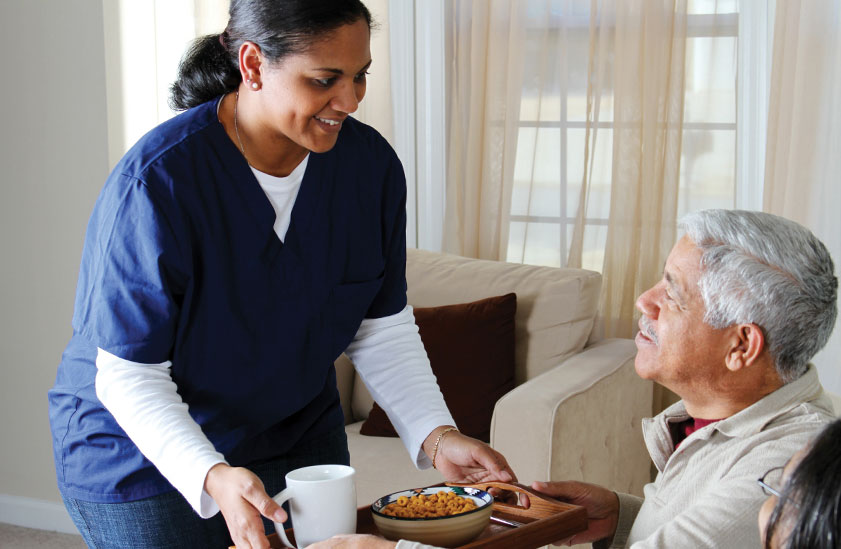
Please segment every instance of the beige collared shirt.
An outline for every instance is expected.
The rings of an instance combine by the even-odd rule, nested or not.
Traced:
[[[668,425],[689,418],[682,401],[670,407],[655,417],[643,420],[643,433],[648,450],[658,471],[655,481],[644,487],[644,499],[620,493],[620,519],[610,548],[728,548],[741,549],[761,546],[757,522],[758,511],[766,497],[756,481],[768,470],[785,465],[789,458],[812,438],[820,428],[833,419],[833,409],[819,382],[816,369],[811,366],[805,374],[731,417],[705,427],[689,435],[675,452]],[[608,546],[603,540],[594,547]]]

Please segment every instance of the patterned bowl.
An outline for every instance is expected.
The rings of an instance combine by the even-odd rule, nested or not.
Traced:
[[[482,490],[470,487],[452,487],[439,486],[401,491],[381,497],[371,507],[375,525],[383,536],[392,540],[404,539],[442,547],[454,547],[465,544],[479,535],[488,525],[493,506],[493,496]],[[424,518],[403,518],[383,514],[382,510],[402,496],[409,498],[416,495],[430,496],[443,491],[452,493],[475,502],[476,509],[455,515]]]

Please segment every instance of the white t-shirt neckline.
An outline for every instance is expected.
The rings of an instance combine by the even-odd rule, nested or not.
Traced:
[[[274,229],[281,241],[284,240],[290,224],[292,211],[308,164],[309,152],[289,175],[284,177],[277,177],[258,170],[252,166],[250,167],[257,180],[270,202],[276,214]]]

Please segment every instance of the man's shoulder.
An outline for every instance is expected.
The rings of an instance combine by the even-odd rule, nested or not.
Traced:
[[[812,431],[834,419],[832,403],[820,384],[815,368],[811,366],[804,375],[760,399],[750,406],[730,417],[720,422],[718,429],[726,435],[737,438],[766,437],[770,435],[781,436],[788,432]]]
[[[804,375],[762,399],[757,405],[767,410],[767,421],[763,422],[762,430],[774,430],[794,428],[799,425],[809,428],[809,426],[826,424],[835,418],[832,400],[822,387],[814,366],[810,366]]]
[[[729,454],[739,457],[733,465],[734,470],[741,470],[753,463],[765,467],[782,466],[793,454],[804,446],[826,425],[834,419],[831,404],[822,390],[814,398],[795,402],[776,411],[767,413],[764,417],[753,418],[745,427],[750,428],[733,430],[728,434],[736,436],[728,437],[729,442],[723,442],[722,446],[731,448]],[[757,470],[749,467],[750,475]]]
[[[797,403],[775,415],[763,426],[762,431],[770,431],[775,432],[793,430],[812,430],[819,428],[835,419],[832,403],[829,397],[825,392],[821,391],[820,395],[814,399]]]

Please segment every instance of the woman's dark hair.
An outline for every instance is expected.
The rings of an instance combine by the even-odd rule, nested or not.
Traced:
[[[770,543],[778,526],[783,529],[778,533],[780,546],[792,549],[827,549],[841,547],[841,419],[837,419],[821,431],[810,447],[807,453],[792,472],[769,519],[766,532],[766,548],[771,548]],[[788,534],[782,532],[789,525],[793,526]]]
[[[360,0],[231,0],[228,25],[222,34],[202,36],[193,42],[181,60],[177,78],[170,90],[170,106],[175,110],[185,110],[237,89],[241,81],[238,59],[239,48],[246,41],[254,42],[270,62],[276,62],[288,55],[301,53],[324,35],[344,25],[364,19],[370,28],[372,24],[370,12]]]

